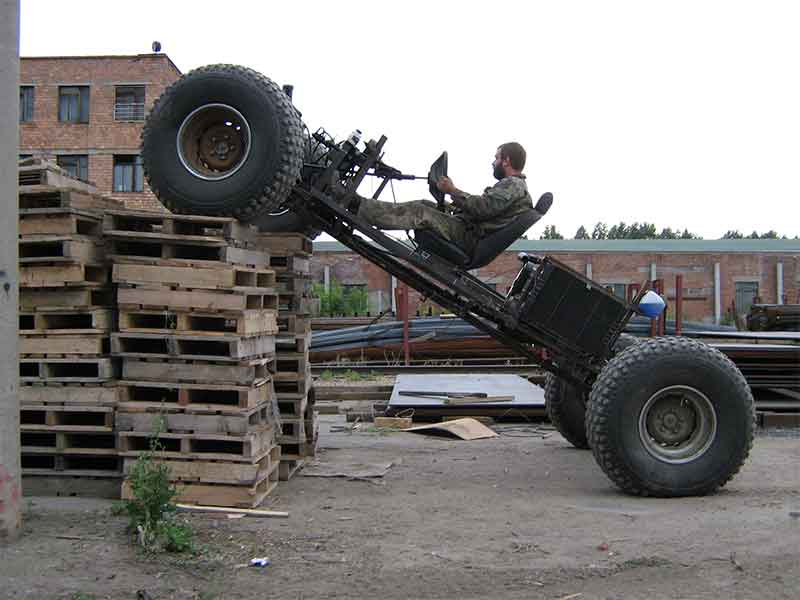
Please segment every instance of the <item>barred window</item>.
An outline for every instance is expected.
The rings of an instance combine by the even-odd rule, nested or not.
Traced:
[[[115,93],[114,120],[119,121],[143,121],[145,116],[145,86],[116,86]]]

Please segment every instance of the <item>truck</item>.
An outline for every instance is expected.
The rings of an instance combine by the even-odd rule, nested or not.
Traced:
[[[512,223],[480,240],[469,253],[429,230],[417,229],[407,240],[393,238],[358,217],[353,202],[367,176],[377,181],[373,198],[378,198],[391,181],[416,178],[384,162],[385,136],[361,142],[358,133],[338,141],[322,128],[310,133],[291,97],[291,90],[246,67],[220,64],[194,69],[167,88],[151,109],[143,129],[141,154],[148,185],[166,207],[180,213],[232,216],[268,232],[287,227],[314,235],[321,230],[442,306],[548,371],[545,390],[547,410],[557,429],[576,447],[590,449],[599,466],[620,490],[632,495],[666,497],[703,495],[715,492],[733,478],[746,461],[752,447],[755,425],[754,401],[748,384],[733,362],[715,348],[686,337],[659,337],[634,341],[622,333],[634,313],[656,318],[664,309],[664,300],[645,286],[630,303],[551,256],[520,255],[520,270],[506,295],[482,283],[472,272],[490,262],[546,214],[554,197],[544,193],[535,206]],[[427,175],[430,192],[441,210],[445,210],[444,196],[434,185],[447,172],[447,153],[441,153]]]

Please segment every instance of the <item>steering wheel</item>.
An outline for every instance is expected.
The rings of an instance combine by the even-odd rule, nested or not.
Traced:
[[[437,203],[437,206],[440,211],[445,212],[445,193],[439,190],[436,185],[438,181],[441,177],[447,176],[448,172],[448,154],[445,150],[431,165],[428,175],[429,191]]]

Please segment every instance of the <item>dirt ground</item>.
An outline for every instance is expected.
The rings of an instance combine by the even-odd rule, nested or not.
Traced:
[[[21,541],[0,549],[0,597],[35,599],[63,598],[132,599],[143,589],[154,599],[329,598],[590,599],[800,598],[800,432],[761,432],[745,470],[721,492],[711,497],[667,500],[633,498],[617,493],[587,452],[573,449],[557,434],[522,426],[498,426],[499,438],[469,442],[404,433],[329,432],[331,424],[343,425],[343,417],[323,417],[321,462],[394,462],[389,472],[377,482],[297,476],[281,485],[265,507],[290,511],[290,519],[229,519],[224,516],[189,515],[202,550],[196,557],[147,557],[138,552],[124,532],[125,519],[111,515],[109,502],[95,499],[29,498]],[[262,569],[242,566],[253,557],[269,556],[273,564]]]

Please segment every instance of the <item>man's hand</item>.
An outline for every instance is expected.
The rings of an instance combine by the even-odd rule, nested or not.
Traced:
[[[439,190],[443,192],[448,194],[452,194],[457,191],[458,191],[450,178],[446,176],[443,176],[437,181],[436,186]]]

